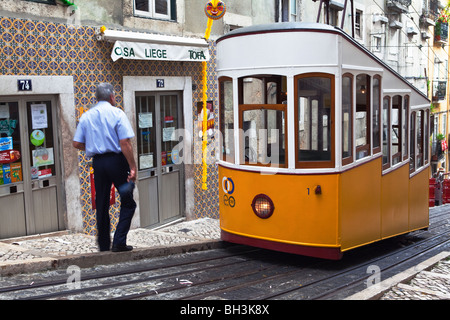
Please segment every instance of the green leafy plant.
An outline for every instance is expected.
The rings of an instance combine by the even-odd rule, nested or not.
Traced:
[[[69,0],[59,0],[62,2],[66,5],[71,6],[73,6],[74,9],[77,9],[77,7],[74,2],[70,2]]]

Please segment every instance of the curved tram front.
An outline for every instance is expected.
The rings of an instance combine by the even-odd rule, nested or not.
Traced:
[[[428,227],[429,129],[429,99],[398,74],[339,29],[327,25],[298,23],[279,23],[271,25],[257,26],[236,30],[219,39],[217,44],[220,112],[220,131],[222,135],[222,151],[219,169],[220,187],[220,220],[223,240],[286,252],[330,259],[340,259],[347,250],[397,235]]]

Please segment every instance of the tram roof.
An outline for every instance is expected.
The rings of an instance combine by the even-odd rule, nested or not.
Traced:
[[[346,34],[342,30],[333,26],[318,23],[298,22],[282,22],[276,23],[254,25],[233,30],[225,35],[218,38],[217,42],[224,40],[231,37],[247,35],[258,33],[283,32],[284,31],[306,31],[311,30],[318,31],[322,30],[323,31],[343,33]]]
[[[380,63],[386,69],[393,73],[398,78],[409,86],[426,99],[430,101],[427,96],[405,78],[357,41],[340,28],[325,24],[305,22],[278,22],[280,23],[275,23],[254,25],[237,29],[230,32],[225,35],[218,38],[216,42],[218,43],[229,38],[258,34],[282,32],[294,32],[298,31],[303,32],[318,32],[333,33],[342,36],[369,56]]]

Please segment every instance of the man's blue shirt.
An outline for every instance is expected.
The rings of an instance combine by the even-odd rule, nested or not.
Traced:
[[[111,105],[109,102],[101,101],[98,104],[82,115],[76,130],[73,140],[77,142],[84,143],[86,147],[86,156],[92,157],[98,154],[102,154],[112,152],[117,153],[121,153],[120,140],[135,137],[134,133],[130,123],[124,112],[120,109]]]

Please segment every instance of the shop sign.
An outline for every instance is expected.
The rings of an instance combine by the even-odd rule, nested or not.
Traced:
[[[111,57],[114,62],[121,58],[125,59],[144,60],[182,61],[195,61],[200,62],[210,60],[209,49],[206,47],[197,47],[185,46],[169,45],[145,43],[120,41],[116,41],[111,53]]]

